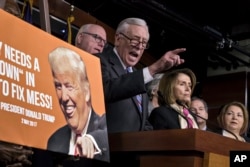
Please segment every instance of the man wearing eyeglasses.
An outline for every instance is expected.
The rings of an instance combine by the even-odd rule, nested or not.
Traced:
[[[176,49],[165,53],[161,58],[151,65],[137,71],[134,67],[140,60],[145,49],[149,48],[149,33],[147,23],[143,20],[139,18],[127,18],[120,22],[116,30],[114,48],[97,55],[100,57],[102,65],[102,72],[104,89],[106,112],[107,124],[109,133],[118,132],[140,131],[147,130],[152,130],[152,126],[147,122],[148,112],[148,98],[146,92],[146,88],[145,84],[153,80],[154,75],[165,71],[174,66],[184,63],[184,60],[180,58],[179,54],[185,51],[185,48]],[[126,69],[130,69],[128,73]],[[140,98],[137,98],[139,94]]]
[[[81,27],[78,32],[75,39],[75,46],[83,50],[92,54],[101,53],[106,45],[107,44],[106,37],[106,32],[102,26],[95,24],[86,24],[82,26]]]

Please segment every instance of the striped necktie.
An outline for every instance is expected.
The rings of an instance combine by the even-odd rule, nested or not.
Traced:
[[[136,95],[136,99],[138,107],[140,112],[142,112],[142,96],[143,95],[140,94]]]
[[[142,96],[143,95],[139,94],[135,96],[136,98],[137,105],[140,112],[142,112]],[[132,67],[127,67],[126,71],[128,72],[126,73],[132,73],[133,71],[132,72]]]

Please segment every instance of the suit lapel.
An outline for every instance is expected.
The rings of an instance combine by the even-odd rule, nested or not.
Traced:
[[[114,74],[115,72],[117,76],[120,76],[126,74],[126,70],[125,72],[124,68],[119,59],[113,50],[110,50],[113,52],[108,55],[110,55],[109,60],[109,62],[112,66],[112,70],[113,68]],[[143,109],[142,113],[140,112],[137,104],[136,97],[134,96],[133,95],[132,99],[137,109],[137,111],[141,118],[145,116],[145,111],[147,111],[146,107],[147,107],[145,94],[142,94],[142,105]],[[133,68],[133,70],[137,70],[135,69]]]
[[[97,129],[98,127],[98,123],[97,118],[98,120],[98,116],[93,110],[92,108],[91,111],[91,116],[89,122],[88,128],[87,129],[87,133],[88,133]]]
[[[110,54],[109,61],[112,66],[113,71],[115,72],[117,76],[119,76],[125,74],[126,72],[124,69],[124,68],[121,63],[119,59],[116,54],[115,54],[113,50],[112,49],[112,54]]]
[[[61,140],[61,145],[58,145],[58,147],[61,147],[62,152],[64,152],[68,153],[69,151],[69,146],[71,134],[71,130],[69,126],[67,125],[63,128],[65,128],[65,134],[62,136],[63,140]]]

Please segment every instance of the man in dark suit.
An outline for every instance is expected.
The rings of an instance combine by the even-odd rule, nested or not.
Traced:
[[[208,120],[208,107],[206,102],[202,99],[198,97],[194,97],[196,96],[192,97],[191,101],[190,110],[191,111],[197,115],[196,117],[199,128],[199,129],[204,130],[210,131],[212,130],[208,129],[207,125],[206,120]]]
[[[96,114],[92,108],[91,102],[90,87],[84,63],[79,55],[75,52],[69,49],[62,47],[58,47],[49,54],[49,62],[52,72],[55,87],[60,106],[66,120],[67,125],[59,129],[49,138],[48,142],[47,149],[51,151],[65,153],[67,154],[80,156],[92,159],[96,159],[105,161],[109,161],[109,150],[107,132],[105,114],[101,117]]]
[[[146,92],[146,88],[145,84],[153,80],[154,75],[165,71],[172,67],[183,63],[184,61],[178,54],[185,51],[185,48],[182,48],[167,52],[161,58],[151,65],[140,70],[136,70],[134,67],[140,60],[145,49],[148,49],[149,34],[148,27],[144,20],[137,18],[127,18],[118,25],[115,36],[115,46],[113,49],[105,50],[102,54],[98,54],[101,60],[103,81],[105,98],[106,113],[108,129],[108,133],[119,132],[138,131],[147,130],[151,130],[152,126],[147,122],[148,112],[148,98]],[[141,96],[140,106],[137,105],[138,101],[136,100],[137,95]],[[125,72],[127,68],[131,69],[129,73]]]

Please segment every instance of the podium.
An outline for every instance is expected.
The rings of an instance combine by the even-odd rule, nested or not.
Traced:
[[[225,137],[216,133],[194,129],[179,129],[177,130],[161,130],[137,132],[130,132],[109,134],[109,137],[111,160],[110,166],[119,166],[123,165],[133,167],[173,167],[222,167],[229,167],[230,162],[229,159],[230,151],[235,151],[250,150],[250,144]]]

